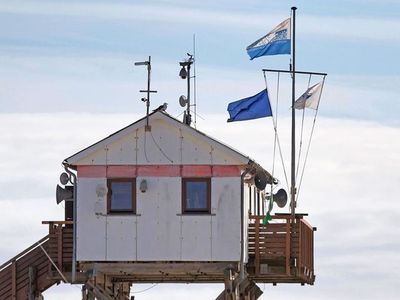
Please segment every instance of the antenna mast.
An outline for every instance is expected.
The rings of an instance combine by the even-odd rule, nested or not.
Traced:
[[[151,127],[149,125],[149,117],[150,97],[150,93],[156,93],[158,92],[154,90],[150,90],[151,70],[151,56],[149,56],[148,61],[139,62],[135,62],[134,64],[135,66],[139,66],[143,65],[147,66],[147,90],[140,90],[141,93],[147,93],[147,98],[142,98],[140,99],[144,102],[146,102],[146,122],[145,131],[150,131],[151,129]]]
[[[295,199],[296,192],[295,163],[295,104],[294,106],[295,100],[295,76],[296,72],[295,65],[295,25],[296,7],[292,7],[292,23],[292,62],[291,66],[292,76],[292,125],[291,148],[291,186],[290,195],[291,203],[290,201],[291,213],[292,220],[294,223],[295,215],[295,210],[296,206]]]
[[[197,104],[196,100],[197,96],[196,83],[196,36],[197,35],[193,34],[193,63],[193,86],[194,86],[193,90],[193,94],[194,104],[193,103],[194,109],[194,125],[196,129],[197,127]]]
[[[190,126],[191,122],[190,105],[191,107],[190,100],[190,81],[191,77],[190,76],[190,72],[191,66],[194,62],[193,55],[192,55],[188,53],[186,54],[190,57],[188,59],[182,62],[179,62],[180,66],[182,67],[180,71],[179,76],[183,79],[187,79],[187,90],[186,105],[187,107],[185,113],[184,111],[183,123],[184,123]]]

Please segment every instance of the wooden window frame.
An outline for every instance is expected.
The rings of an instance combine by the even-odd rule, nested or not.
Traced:
[[[107,186],[108,190],[107,195],[107,214],[136,214],[136,178],[107,178]],[[112,189],[111,187],[113,182],[130,182],[132,185],[132,209],[127,209],[113,210],[111,209],[112,193]]]
[[[200,178],[194,177],[196,178],[182,178],[182,214],[211,214],[211,178],[209,177]],[[187,197],[186,190],[186,183],[189,182],[205,182],[207,185],[207,208],[205,209],[188,209],[186,206],[186,195]]]

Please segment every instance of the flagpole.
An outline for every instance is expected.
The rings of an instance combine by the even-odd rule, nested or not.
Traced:
[[[295,25],[296,7],[292,7],[292,33],[291,31],[292,39],[292,63],[291,67],[292,75],[292,125],[291,148],[291,188],[290,193],[291,203],[290,201],[292,222],[294,223],[295,215],[295,209],[296,205],[295,200],[296,189],[295,184],[295,109],[294,105],[295,101],[295,77],[296,73],[295,64]]]

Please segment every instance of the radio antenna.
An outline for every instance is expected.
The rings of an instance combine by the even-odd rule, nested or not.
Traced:
[[[182,79],[187,80],[187,96],[181,96],[179,100],[182,107],[186,106],[186,110],[184,111],[183,122],[184,123],[189,126],[191,125],[191,119],[190,106],[191,108],[190,97],[191,93],[190,92],[190,81],[191,77],[190,74],[191,66],[193,63],[193,55],[188,53],[187,52],[188,58],[188,59],[181,62],[179,62],[181,69],[179,73],[179,75]]]
[[[193,34],[193,74],[194,72],[193,79],[193,99],[194,105],[193,103],[194,111],[194,127],[197,128],[197,104],[196,100],[197,96],[196,83],[196,36],[197,35]]]
[[[134,64],[135,66],[139,66],[143,65],[147,66],[147,90],[140,90],[141,93],[147,93],[147,98],[141,98],[142,102],[146,102],[146,122],[145,131],[151,131],[151,127],[149,125],[149,117],[150,97],[150,93],[156,93],[158,92],[154,90],[150,90],[151,70],[151,56],[149,56],[148,61],[136,62]]]

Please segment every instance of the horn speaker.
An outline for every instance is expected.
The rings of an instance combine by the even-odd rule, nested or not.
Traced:
[[[267,184],[267,177],[265,173],[261,170],[257,170],[257,171],[254,177],[254,183],[258,190],[264,190]]]
[[[65,186],[65,188],[60,187],[62,186],[57,185],[56,190],[56,200],[57,204],[65,200],[65,201],[69,201],[73,200],[73,191],[74,187],[72,186]]]
[[[287,195],[286,191],[283,189],[279,189],[277,193],[273,195],[273,201],[279,206],[277,207],[283,208],[287,203],[288,196]]]

